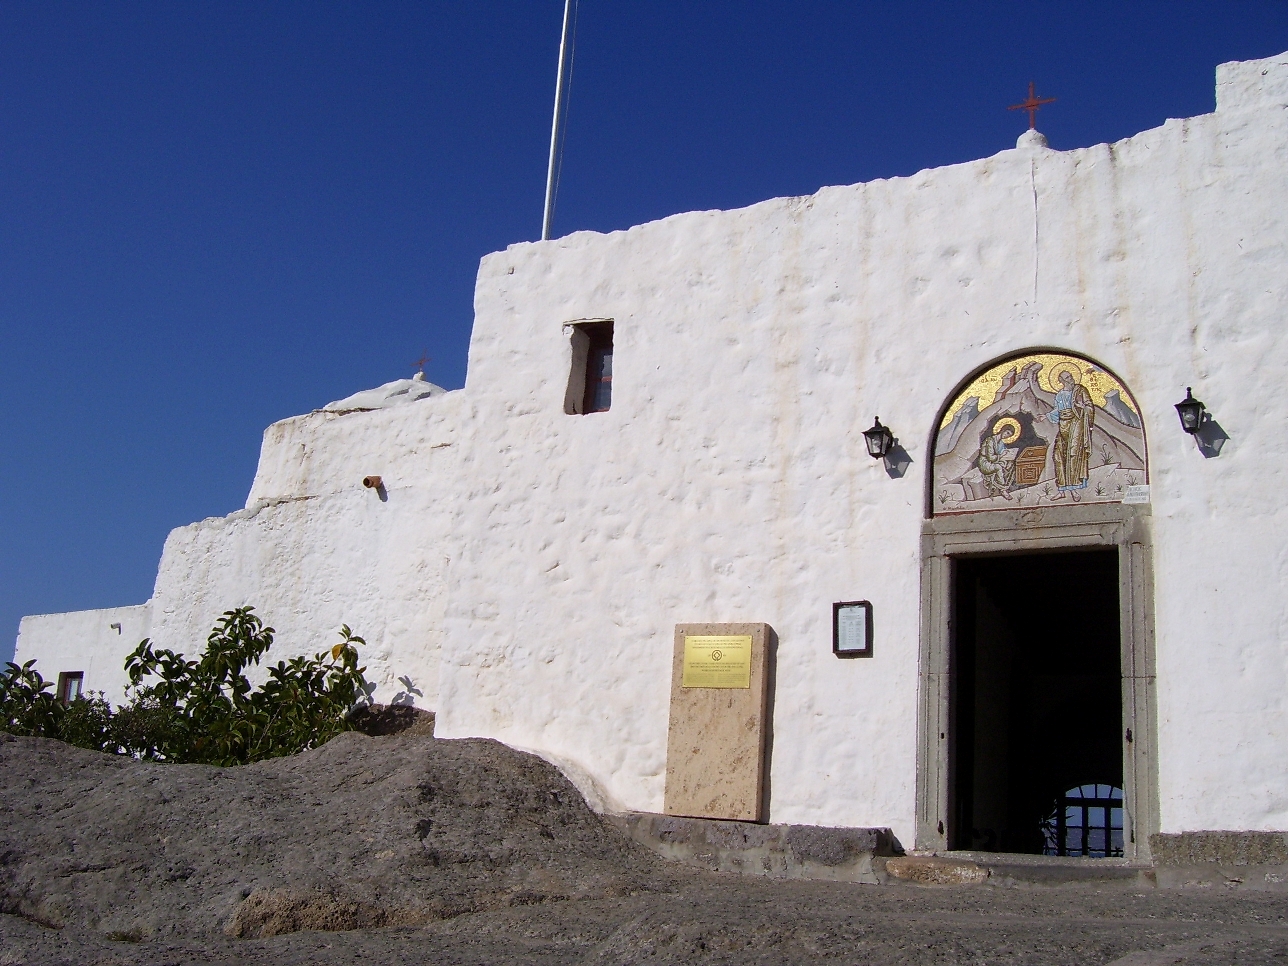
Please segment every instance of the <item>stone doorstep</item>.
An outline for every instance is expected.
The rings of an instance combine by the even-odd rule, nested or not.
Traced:
[[[1091,858],[962,851],[935,854],[934,860],[967,864],[982,870],[991,884],[1003,886],[1020,886],[1033,885],[1054,886],[1078,883],[1121,883],[1153,888],[1156,884],[1154,867],[1149,862],[1138,862],[1121,858]]]
[[[1288,833],[1204,832],[1150,837],[1155,859],[1152,864],[1127,860],[974,852],[922,853],[906,854],[889,828],[836,828],[800,825],[775,825],[630,812],[603,816],[632,839],[671,860],[708,870],[789,879],[808,879],[879,884],[907,882],[923,885],[1057,886],[1078,883],[1122,884],[1145,888],[1197,888],[1214,887],[1288,891]]]
[[[887,880],[881,860],[903,852],[889,828],[831,828],[797,825],[771,825],[632,812],[603,816],[634,840],[667,858],[704,869],[780,878],[843,881],[877,884]]]

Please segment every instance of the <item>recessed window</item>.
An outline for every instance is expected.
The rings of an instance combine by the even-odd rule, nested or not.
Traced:
[[[1043,822],[1044,854],[1066,856],[1120,857],[1124,854],[1123,789],[1108,784],[1087,784],[1067,790],[1057,801],[1055,811]]]
[[[568,388],[565,399],[565,412],[569,414],[584,414],[609,411],[612,395],[613,324],[610,320],[573,324],[571,339],[571,366]]]
[[[83,677],[83,672],[59,672],[57,687],[58,700],[64,704],[68,704],[80,697],[82,693]]]

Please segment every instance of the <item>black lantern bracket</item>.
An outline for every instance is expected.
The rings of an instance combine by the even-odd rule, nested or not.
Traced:
[[[1206,419],[1210,417],[1207,413],[1204,403],[1194,398],[1192,392],[1192,387],[1187,387],[1186,398],[1174,406],[1178,414],[1183,431],[1191,435],[1198,435]]]
[[[882,460],[888,476],[894,479],[901,478],[906,472],[912,461],[910,454],[900,444],[889,427],[881,423],[877,416],[871,428],[863,432],[866,450],[872,458]]]
[[[875,459],[884,459],[889,453],[894,443],[894,436],[889,427],[881,424],[879,417],[875,417],[874,425],[863,433],[868,454]]]
[[[1212,415],[1203,402],[1193,397],[1192,387],[1187,387],[1185,399],[1175,406],[1183,431],[1192,437],[1202,456],[1207,460],[1219,456],[1230,437]]]

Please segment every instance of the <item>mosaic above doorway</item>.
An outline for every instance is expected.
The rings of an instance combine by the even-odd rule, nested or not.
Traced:
[[[1117,378],[1084,358],[1060,353],[1033,353],[1001,362],[976,377],[948,406],[936,434],[932,499],[935,514],[1060,504],[1122,502],[1132,488],[1148,483],[1143,429],[1137,404]]]

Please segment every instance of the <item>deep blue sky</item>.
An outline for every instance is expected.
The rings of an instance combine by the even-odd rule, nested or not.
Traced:
[[[539,234],[561,0],[388,3],[75,3],[6,0],[0,7],[0,385],[0,660],[8,659],[21,615],[145,601],[168,529],[243,506],[267,424],[414,371],[412,361],[429,349],[428,378],[450,389],[463,385],[475,271],[480,256]],[[1288,50],[1288,1],[930,3],[582,1],[556,233],[617,229],[684,210],[729,207],[976,158],[1013,146],[1026,118],[1004,108],[1022,99],[1029,79],[1059,102],[1042,111],[1039,125],[1057,149],[1115,140],[1173,118],[1212,111],[1215,64]]]

